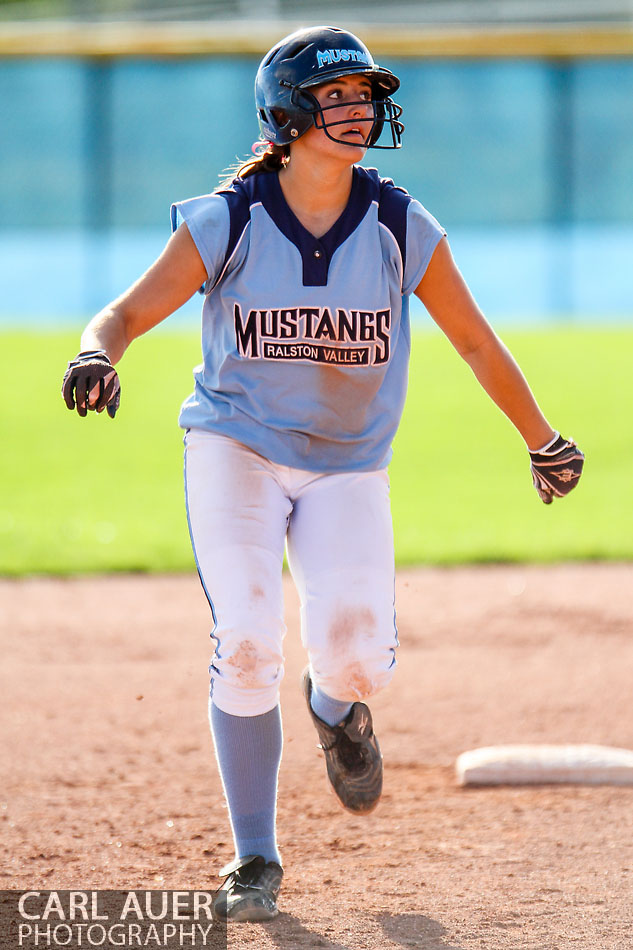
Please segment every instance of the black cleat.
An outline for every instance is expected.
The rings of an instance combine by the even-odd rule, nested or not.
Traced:
[[[220,876],[228,875],[220,888],[216,891],[213,901],[213,914],[216,919],[222,921],[248,922],[270,920],[278,914],[277,902],[284,870],[275,862],[266,862],[262,856],[250,855],[235,860],[220,870]]]
[[[336,726],[331,726],[321,720],[313,711],[310,702],[312,686],[308,668],[303,673],[302,687],[311,717],[317,730],[322,748],[325,754],[328,778],[343,807],[356,814],[365,814],[371,812],[379,801],[382,790],[382,758],[377,738],[373,731],[371,711],[362,701],[354,703],[347,718]]]

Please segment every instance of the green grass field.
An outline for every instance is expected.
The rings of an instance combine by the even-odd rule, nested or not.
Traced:
[[[469,370],[439,333],[418,330],[414,338],[407,409],[395,445],[391,475],[397,561],[401,564],[590,559],[629,559],[633,557],[633,437],[627,407],[633,406],[633,329],[558,329],[501,333],[524,370],[547,416],[563,433],[575,437],[587,455],[586,471],[579,488],[566,500],[544,507],[532,488],[527,454],[521,438],[478,386]],[[198,332],[155,332],[134,345],[121,362],[122,408],[114,422],[104,414],[83,419],[67,411],[58,392],[66,361],[77,351],[78,333],[1,332],[0,414],[2,438],[0,469],[0,573],[6,575],[116,571],[186,571],[194,569],[187,532],[182,487],[182,434],[177,425],[178,406],[191,389],[191,368],[199,359]]]

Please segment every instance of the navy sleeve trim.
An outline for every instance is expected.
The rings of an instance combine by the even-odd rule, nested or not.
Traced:
[[[210,278],[199,288],[198,292],[203,295],[208,294],[217,284],[223,275],[239,241],[250,219],[250,209],[252,190],[240,180],[236,178],[229,189],[222,191],[214,192],[213,195],[221,195],[226,202],[229,215],[229,233],[222,263],[214,278]],[[188,202],[172,203],[170,210],[171,229],[173,234],[177,229],[180,223],[179,218],[186,224],[186,217],[182,214],[181,206]]]
[[[242,186],[242,182],[238,180],[234,184],[238,186],[230,190],[219,192],[226,201],[228,206],[230,221],[229,239],[222,267],[220,271],[220,277],[223,273],[250,219],[251,189]]]
[[[403,189],[395,185],[391,179],[382,179],[380,183],[380,192],[378,216],[379,221],[392,233],[399,247],[402,259],[404,276],[406,265],[407,221],[408,207],[413,198]]]
[[[178,224],[178,208],[176,203],[173,203],[170,208],[170,212],[171,230],[172,234],[177,230]]]

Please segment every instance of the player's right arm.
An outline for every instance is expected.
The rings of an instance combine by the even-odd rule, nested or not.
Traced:
[[[171,237],[161,255],[147,271],[125,292],[96,315],[85,328],[81,338],[81,350],[86,351],[103,349],[112,363],[118,362],[131,342],[165,319],[186,302],[207,279],[205,267],[186,224],[182,224]]]
[[[87,325],[81,337],[81,352],[69,365],[62,386],[62,394],[69,409],[75,409],[84,417],[88,410],[102,411],[105,407],[113,418],[118,406],[120,384],[113,364],[118,362],[131,342],[165,319],[187,301],[205,282],[208,276],[203,262],[186,225],[182,223],[171,237],[162,253],[150,268],[126,291],[97,314]]]

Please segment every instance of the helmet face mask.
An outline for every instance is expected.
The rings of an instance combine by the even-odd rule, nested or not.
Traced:
[[[263,59],[256,76],[255,92],[258,120],[263,138],[279,146],[290,144],[314,126],[323,130],[329,139],[341,144],[357,147],[362,143],[346,141],[329,131],[350,121],[341,119],[328,121],[326,114],[329,110],[340,109],[342,104],[322,107],[311,89],[338,78],[357,75],[370,79],[373,99],[345,102],[345,106],[360,104],[365,108],[371,103],[373,116],[358,121],[369,126],[361,147],[386,148],[400,148],[403,126],[399,119],[403,111],[389,96],[399,88],[399,80],[392,72],[375,64],[369,51],[359,39],[349,32],[330,27],[315,27],[294,33],[279,42]],[[375,144],[386,126],[390,129],[392,143],[385,145]]]
[[[342,105],[324,106],[317,105],[314,115],[314,124],[316,128],[322,129],[327,137],[337,143],[353,147],[378,148],[389,149],[401,147],[401,135],[404,127],[399,118],[403,109],[389,98],[385,100],[359,100],[346,102],[344,107],[372,105],[372,115],[366,118],[355,118],[353,123],[361,125],[366,134],[363,143],[348,141],[331,133],[338,126],[344,125],[349,126],[350,118],[327,120],[325,113],[334,110],[340,110]],[[391,133],[391,144],[376,144],[386,124]]]

